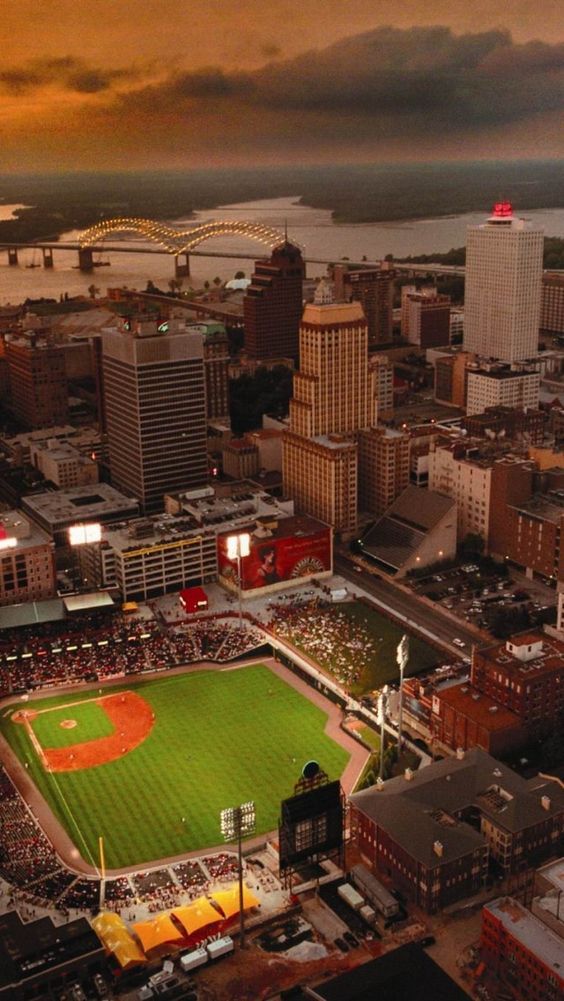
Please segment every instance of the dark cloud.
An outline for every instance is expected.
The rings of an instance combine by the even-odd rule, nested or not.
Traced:
[[[14,95],[20,95],[48,85],[55,84],[68,91],[80,93],[97,93],[109,90],[116,82],[125,79],[135,80],[138,76],[138,71],[134,69],[102,69],[89,66],[84,60],[71,56],[57,58],[32,60],[21,66],[9,68],[0,72],[0,91]]]
[[[198,100],[222,100],[222,115],[226,109],[223,103],[235,98],[238,113],[247,108],[249,113],[290,112],[363,115],[368,121],[395,116],[408,120],[419,119],[422,127],[431,127],[433,123],[460,127],[508,121],[561,107],[564,94],[564,46],[535,42],[517,46],[507,31],[499,30],[456,36],[449,28],[439,26],[402,29],[385,27],[347,38],[325,49],[311,51],[293,59],[275,61],[257,71],[245,74],[226,73],[217,68],[194,73],[177,74],[160,84],[141,89],[123,99],[147,111],[152,109],[180,115],[196,111]]]

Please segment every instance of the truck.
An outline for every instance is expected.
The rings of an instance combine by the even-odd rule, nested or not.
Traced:
[[[359,911],[365,903],[364,899],[351,884],[346,882],[337,888],[337,893],[342,900],[355,911]]]
[[[187,973],[207,963],[209,958],[206,949],[201,947],[180,956],[180,965],[183,972]]]
[[[399,903],[375,876],[369,870],[366,866],[361,863],[352,867],[350,875],[357,889],[362,892],[370,903],[386,920],[398,915],[400,910]]]
[[[214,960],[231,953],[234,951],[234,944],[232,939],[230,936],[226,936],[212,941],[207,944],[206,949],[209,959]]]

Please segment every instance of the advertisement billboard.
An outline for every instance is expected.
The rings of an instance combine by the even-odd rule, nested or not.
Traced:
[[[331,538],[331,528],[311,519],[310,531],[305,531],[297,525],[283,523],[267,537],[250,536],[250,552],[241,558],[241,590],[247,592],[267,588],[275,588],[289,582],[295,582],[331,572],[332,567]],[[228,534],[218,536],[218,566],[220,578],[229,586],[237,587],[238,561],[228,557]],[[288,518],[287,523],[298,521],[298,519]]]

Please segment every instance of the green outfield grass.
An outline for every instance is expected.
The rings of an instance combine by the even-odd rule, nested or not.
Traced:
[[[46,774],[22,725],[11,722],[9,715],[0,715],[0,728],[21,760],[28,763],[28,772],[86,860],[97,860],[98,836],[104,836],[107,867],[117,868],[221,844],[219,817],[221,809],[252,799],[256,802],[257,834],[276,829],[281,799],[291,795],[303,764],[313,756],[333,779],[341,775],[349,758],[347,751],[324,734],[327,715],[261,664],[234,670],[196,672],[121,686],[142,696],[155,712],[155,723],[147,739],[133,751],[114,762],[81,771]],[[89,740],[107,734],[109,722],[95,702],[37,716],[32,726],[44,748],[83,740],[88,727]],[[34,710],[79,701],[89,695],[84,693],[52,697],[32,702]],[[59,724],[65,718],[77,719],[79,726],[73,730],[62,730]]]

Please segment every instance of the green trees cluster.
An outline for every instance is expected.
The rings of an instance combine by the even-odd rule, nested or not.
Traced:
[[[281,419],[287,415],[292,392],[293,372],[284,365],[278,365],[270,369],[260,366],[253,375],[244,375],[229,381],[231,427],[236,435],[261,427],[263,414],[270,414]]]

